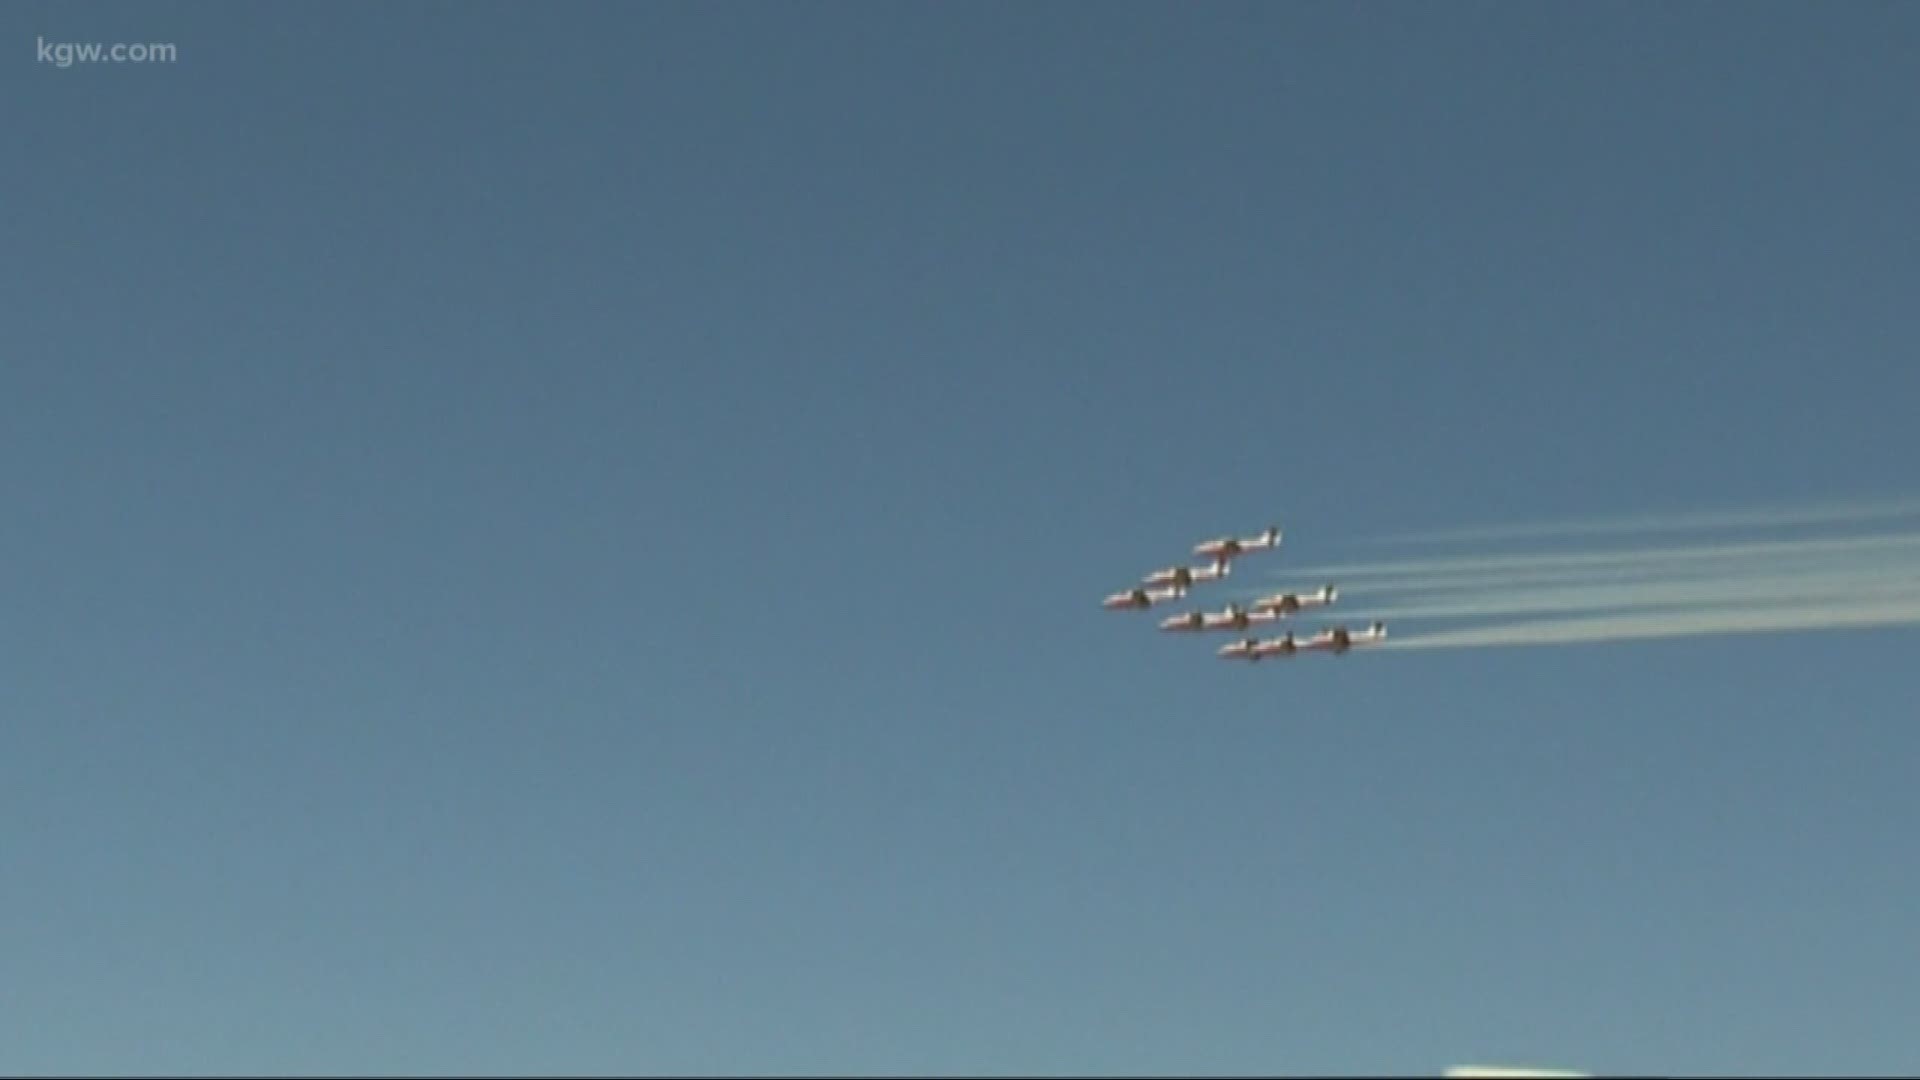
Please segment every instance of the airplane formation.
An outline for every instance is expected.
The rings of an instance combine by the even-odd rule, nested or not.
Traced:
[[[1219,612],[1193,610],[1162,619],[1158,628],[1170,632],[1230,631],[1244,635],[1220,647],[1215,653],[1222,658],[1254,662],[1270,657],[1290,657],[1301,652],[1328,652],[1340,656],[1356,645],[1376,643],[1387,637],[1384,624],[1377,621],[1357,633],[1344,625],[1324,629],[1302,641],[1290,630],[1277,637],[1260,638],[1247,632],[1254,626],[1280,622],[1299,613],[1334,604],[1338,589],[1329,583],[1314,591],[1274,593],[1247,604],[1229,603]],[[1153,571],[1143,577],[1140,584],[1108,596],[1102,605],[1109,610],[1141,610],[1184,599],[1196,584],[1228,578],[1235,558],[1256,551],[1278,549],[1283,535],[1278,526],[1270,526],[1251,538],[1225,537],[1204,541],[1194,547],[1193,554],[1211,561],[1199,566],[1178,565]]]

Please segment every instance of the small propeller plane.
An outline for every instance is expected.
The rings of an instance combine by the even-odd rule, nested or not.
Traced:
[[[1301,646],[1297,645],[1293,634],[1289,632],[1281,637],[1260,640],[1250,637],[1224,645],[1216,652],[1222,659],[1239,659],[1255,663],[1270,656],[1293,656]]]
[[[1238,604],[1230,603],[1224,611],[1205,613],[1193,611],[1180,615],[1170,616],[1160,623],[1160,629],[1170,631],[1232,630],[1244,631],[1254,624],[1275,621],[1281,617],[1279,613],[1272,611],[1256,611],[1245,608]]]
[[[1252,609],[1278,612],[1283,615],[1288,615],[1305,609],[1328,606],[1336,601],[1338,594],[1335,585],[1327,584],[1316,591],[1303,594],[1295,592],[1276,593],[1256,600],[1250,605]]]
[[[1159,589],[1149,589],[1142,587],[1137,587],[1112,594],[1103,601],[1103,607],[1110,610],[1143,609],[1158,603],[1179,599],[1186,594],[1186,589],[1178,587],[1170,587]]]
[[[1231,568],[1228,559],[1220,558],[1207,566],[1178,566],[1165,568],[1151,572],[1143,578],[1142,583],[1147,586],[1171,585],[1186,590],[1196,583],[1221,579],[1229,575]]]
[[[1323,630],[1299,647],[1305,650],[1327,651],[1336,655],[1343,654],[1355,645],[1373,644],[1384,640],[1388,634],[1383,622],[1375,622],[1366,630],[1354,633],[1344,626]]]
[[[1194,547],[1194,554],[1204,557],[1222,560],[1229,560],[1248,551],[1277,548],[1281,543],[1282,531],[1276,524],[1268,527],[1255,537],[1247,538],[1225,537],[1204,541]]]

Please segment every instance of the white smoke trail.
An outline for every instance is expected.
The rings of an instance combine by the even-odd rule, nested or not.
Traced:
[[[1434,632],[1407,638],[1389,638],[1381,647],[1395,649],[1473,648],[1567,645],[1692,636],[1791,631],[1811,632],[1920,624],[1920,589],[1836,603],[1745,605],[1723,610],[1631,613],[1558,620],[1540,620],[1478,628]]]
[[[1687,543],[1403,559],[1323,565],[1290,575],[1298,589],[1333,583],[1341,592],[1338,608],[1312,613],[1357,625],[1375,620],[1401,625],[1385,646],[1391,649],[1454,648],[1586,643],[1714,634],[1821,630],[1920,624],[1920,527],[1883,534],[1734,540],[1704,539]],[[1823,520],[1868,516],[1868,512],[1920,507],[1916,502],[1829,510]],[[1739,521],[1778,524],[1789,514],[1750,514]],[[1471,620],[1482,624],[1426,630],[1417,623]],[[1706,528],[1704,514],[1685,524]],[[1720,514],[1712,523],[1731,523],[1732,517]]]
[[[1563,522],[1540,522],[1488,527],[1448,529],[1403,534],[1374,541],[1382,543],[1449,543],[1507,539],[1533,539],[1564,536],[1673,532],[1739,528],[1770,528],[1890,519],[1920,514],[1920,498],[1895,498],[1792,508],[1682,512]]]
[[[1469,558],[1461,557],[1321,565],[1283,575],[1294,580],[1336,582],[1344,589],[1361,583],[1373,588],[1476,587],[1504,584],[1530,577],[1537,580],[1585,572],[1616,572],[1637,576],[1649,573],[1674,572],[1703,564],[1727,565],[1742,561],[1782,561],[1920,554],[1920,532],[1863,537],[1750,541],[1634,549],[1591,550],[1545,554],[1515,554]]]
[[[1892,592],[1920,589],[1920,566],[1894,569],[1875,569],[1816,575],[1765,578],[1735,576],[1719,579],[1602,585],[1476,593],[1404,604],[1367,605],[1367,617],[1385,620],[1438,620],[1496,616],[1679,608],[1689,606],[1728,606],[1763,602],[1824,603],[1876,600]]]

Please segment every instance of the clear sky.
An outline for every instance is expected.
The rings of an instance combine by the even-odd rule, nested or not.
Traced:
[[[1610,1072],[1912,1073],[1920,986],[1916,630],[1750,635],[1540,649],[1382,652],[1235,666],[1098,601],[1208,537],[1282,524],[1287,544],[1257,572],[1375,557],[1397,532],[1919,494],[1920,8],[1910,4],[31,3],[0,11],[0,1073],[1437,1073],[1460,1061],[1518,1061]],[[176,63],[67,66],[36,60],[38,41],[174,43]]]

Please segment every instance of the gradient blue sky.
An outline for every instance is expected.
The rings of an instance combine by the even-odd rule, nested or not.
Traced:
[[[1910,4],[40,4],[1,9],[0,472],[0,1072],[1404,1073],[1512,1059],[1610,1072],[1913,1072],[1920,970],[1915,630],[1660,641],[1550,650],[1381,653],[1244,668],[1097,602],[1205,537],[1282,523],[1289,541],[1261,570],[1374,555],[1370,539],[1402,530],[1916,494],[1920,8]],[[175,65],[56,68],[33,60],[37,40],[176,42]]]

